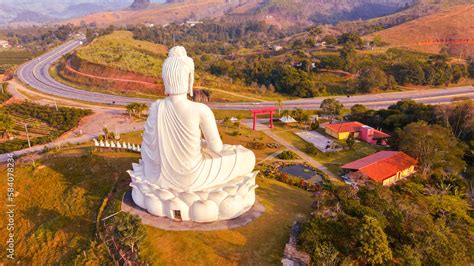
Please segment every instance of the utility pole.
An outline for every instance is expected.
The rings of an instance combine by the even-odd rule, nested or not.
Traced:
[[[58,113],[58,108],[56,100],[54,101],[55,105],[55,108]]]
[[[25,126],[25,130],[27,138],[29,148],[31,148],[31,145],[28,131],[26,122],[24,125]]]

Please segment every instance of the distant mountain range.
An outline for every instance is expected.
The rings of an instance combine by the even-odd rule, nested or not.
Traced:
[[[421,17],[435,13],[447,7],[455,5],[472,4],[474,0],[150,0],[22,0],[0,0],[0,24],[43,23],[52,21],[79,25],[81,23],[94,23],[99,26],[137,24],[141,23],[164,24],[209,18],[217,18],[227,21],[265,21],[266,23],[284,27],[298,25],[306,26],[316,23],[341,25],[341,22],[350,21],[350,23],[342,24],[342,28],[354,29],[362,27],[391,27]]]
[[[0,25],[13,24],[27,24],[44,23],[54,21],[59,21],[75,17],[83,16],[102,11],[108,11],[123,9],[128,7],[133,4],[133,0],[0,0]]]

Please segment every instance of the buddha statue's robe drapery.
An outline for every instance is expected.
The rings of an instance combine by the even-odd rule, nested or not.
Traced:
[[[164,189],[172,189],[178,191],[204,191],[208,188],[224,184],[235,177],[249,173],[249,169],[240,166],[249,165],[253,168],[255,157],[251,151],[241,146],[226,145],[222,152],[216,153],[203,147],[201,130],[185,124],[180,118],[171,101],[165,99],[157,101],[151,105],[144,133],[141,153],[144,164],[144,179]]]

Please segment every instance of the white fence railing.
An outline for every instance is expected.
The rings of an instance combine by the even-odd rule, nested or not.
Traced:
[[[102,140],[98,141],[97,139],[93,139],[95,146],[98,147],[114,148],[131,150],[132,151],[141,152],[141,146],[137,144],[137,145],[124,142],[116,141],[111,140],[111,141],[106,140],[105,142]]]

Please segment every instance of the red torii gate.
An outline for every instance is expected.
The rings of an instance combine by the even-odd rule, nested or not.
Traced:
[[[277,109],[274,107],[268,107],[270,108],[253,109],[249,110],[252,112],[253,116],[253,130],[256,130],[256,121],[257,115],[270,114],[270,128],[273,128],[273,112]]]

